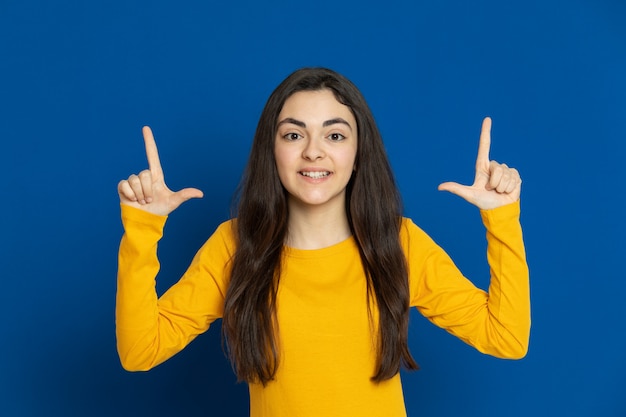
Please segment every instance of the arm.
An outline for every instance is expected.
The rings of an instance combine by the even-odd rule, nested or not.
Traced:
[[[136,175],[132,175],[118,184],[118,191],[122,208],[122,218],[125,230],[120,246],[118,272],[118,288],[116,302],[116,329],[119,355],[124,367],[133,370],[148,369],[163,361],[181,349],[199,332],[205,330],[208,326],[207,320],[196,316],[191,317],[182,310],[170,307],[169,311],[166,303],[158,299],[155,288],[155,280],[159,267],[156,250],[168,214],[189,198],[202,197],[202,191],[188,188],[174,193],[166,186],[155,142],[151,130],[144,126],[143,133],[149,168]],[[184,286],[178,284],[170,290],[174,293],[182,292],[177,288]],[[195,277],[197,268],[192,266],[190,275]],[[196,323],[183,325],[184,321]],[[201,281],[194,278],[191,282]]]
[[[487,230],[487,254],[491,275],[489,293],[475,287],[458,269],[448,255],[420,229],[411,223],[407,224],[405,244],[409,264],[411,291],[411,305],[417,307],[420,312],[432,322],[484,353],[503,358],[517,359],[525,356],[528,348],[530,325],[530,306],[528,270],[519,218],[519,202],[495,209],[480,211]]]
[[[415,296],[414,302],[420,311],[432,321],[483,352],[502,357],[519,358],[525,356],[528,346],[530,322],[529,279],[519,215],[519,200],[521,192],[521,179],[517,170],[489,159],[491,118],[484,118],[480,137],[474,182],[470,187],[449,181],[440,185],[438,189],[452,192],[478,207],[487,230],[487,255],[491,273],[489,294],[476,288],[471,282],[464,278],[444,251],[428,238],[414,236],[417,241],[425,241],[423,250],[426,256],[421,260],[423,267],[415,266],[411,269],[419,271],[417,283],[412,289]]]
[[[183,277],[158,299],[155,288],[159,264],[157,257],[157,243],[161,236],[166,218],[122,205],[122,218],[125,230],[119,249],[118,284],[116,299],[116,330],[118,354],[124,369],[135,371],[150,369],[163,362],[181,350],[198,335],[207,330],[212,322],[222,316],[229,262],[234,249],[230,222],[222,224],[197,253]]]

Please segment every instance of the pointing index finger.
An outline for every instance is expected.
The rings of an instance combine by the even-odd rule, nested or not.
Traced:
[[[483,121],[482,126],[479,142],[478,153],[476,163],[477,167],[483,167],[488,166],[490,161],[489,157],[491,137],[491,128],[492,122],[490,117],[486,117]]]
[[[142,130],[143,135],[145,144],[145,149],[150,171],[152,172],[153,177],[163,178],[163,173],[158,152],[158,151],[154,137],[150,127],[144,126]]]

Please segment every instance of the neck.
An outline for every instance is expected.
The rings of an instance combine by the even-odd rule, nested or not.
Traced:
[[[351,233],[345,209],[345,205],[343,204],[332,207],[325,206],[321,207],[300,205],[295,202],[290,202],[289,207],[289,224],[288,235],[286,245],[298,249],[318,249],[334,245],[350,237]]]

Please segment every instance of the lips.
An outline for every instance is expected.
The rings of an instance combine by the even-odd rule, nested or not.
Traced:
[[[299,174],[313,179],[318,179],[326,177],[330,175],[330,171],[300,171]]]

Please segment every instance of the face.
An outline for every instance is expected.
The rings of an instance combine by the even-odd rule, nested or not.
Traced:
[[[275,158],[280,180],[289,194],[290,207],[324,207],[345,210],[345,197],[346,187],[355,168],[358,135],[356,121],[350,109],[339,102],[331,91],[326,89],[317,91],[304,91],[295,93],[286,100],[278,118],[278,126],[275,141]]]

